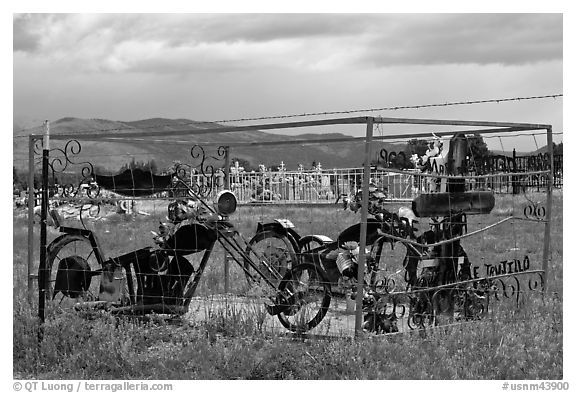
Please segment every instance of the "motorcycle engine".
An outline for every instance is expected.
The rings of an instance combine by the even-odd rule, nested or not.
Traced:
[[[358,264],[355,255],[349,250],[345,250],[347,251],[340,252],[337,257],[336,262],[338,269],[342,275],[352,278],[356,277],[357,273],[357,268]]]

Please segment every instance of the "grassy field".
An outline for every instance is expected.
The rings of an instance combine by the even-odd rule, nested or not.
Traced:
[[[115,319],[105,314],[93,316],[89,319],[74,315],[53,319],[44,326],[44,341],[38,346],[38,324],[35,318],[36,306],[29,306],[26,300],[27,229],[25,215],[15,212],[13,223],[14,237],[13,282],[13,372],[15,378],[66,379],[536,379],[558,380],[563,378],[562,245],[562,195],[554,195],[554,210],[552,216],[552,249],[549,280],[550,295],[528,295],[518,309],[513,302],[496,302],[493,317],[483,321],[433,329],[422,335],[417,332],[355,340],[340,339],[326,340],[295,340],[266,329],[260,309],[249,310],[231,307],[221,311],[206,311],[210,317],[173,326],[159,321],[145,323]],[[473,264],[482,271],[487,264],[529,255],[532,270],[541,267],[544,224],[515,220],[465,240],[463,244]],[[254,233],[256,222],[280,217],[292,219],[301,234],[316,233],[336,237],[339,231],[359,220],[359,215],[333,208],[267,207],[242,207],[232,219],[240,231],[249,237]],[[100,239],[108,257],[152,244],[150,233],[166,213],[160,203],[152,216],[121,217],[116,216],[89,224]],[[491,215],[470,217],[470,231],[494,223],[511,214],[518,215],[526,201],[523,197],[502,196],[497,198],[497,204]],[[199,295],[223,293],[223,252],[217,251],[199,286]],[[246,286],[241,270],[233,268],[231,272],[231,291],[241,293]],[[391,272],[401,268],[400,247],[396,247],[384,263]],[[58,233],[50,228],[49,241]],[[40,231],[35,227],[36,241]],[[542,194],[530,198],[542,199]]]

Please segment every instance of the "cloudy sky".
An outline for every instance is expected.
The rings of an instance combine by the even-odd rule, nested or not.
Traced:
[[[119,120],[134,120],[158,117],[213,121],[251,117],[362,109],[554,94],[563,93],[563,14],[14,14],[13,22],[13,112],[16,119],[56,119],[67,116]],[[563,129],[562,114],[563,98],[521,102],[411,110],[372,112],[381,116],[513,121],[552,124],[556,132]],[[360,136],[363,130],[339,130]]]

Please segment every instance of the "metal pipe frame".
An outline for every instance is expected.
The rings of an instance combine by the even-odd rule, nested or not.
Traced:
[[[543,286],[544,292],[547,292],[548,267],[550,256],[551,229],[553,188],[554,178],[554,168],[553,149],[552,126],[547,129],[547,137],[548,151],[550,162],[550,171],[548,175],[549,178],[547,192],[547,206],[546,206],[548,218],[545,223],[544,234],[544,245],[542,265],[542,270],[544,271],[543,278]]]
[[[473,132],[490,133],[544,129],[552,128],[550,125],[533,123],[498,122],[488,121],[476,121],[433,119],[403,118],[363,117],[342,118],[310,121],[290,122],[230,127],[177,130],[170,131],[170,136],[183,136],[209,134],[218,134],[251,131],[274,130],[332,125],[361,124],[366,124],[370,121],[374,124],[401,124],[447,126],[482,127],[488,127],[492,129],[485,129],[469,130],[460,132]],[[52,140],[65,140],[69,139],[84,140],[103,140],[116,141],[127,138],[134,142],[134,138],[143,137],[148,138],[156,136],[167,136],[165,131],[153,131],[141,132],[121,132],[110,135],[100,133],[52,134]],[[390,135],[382,139],[407,138],[426,135],[428,133],[416,133],[414,134],[404,134]],[[452,135],[454,131],[448,132],[435,132],[437,136]],[[350,140],[342,138],[333,142],[345,142]],[[324,140],[317,143],[326,143]]]
[[[370,175],[370,155],[372,140],[406,139],[425,136],[433,134],[424,132],[401,134],[392,134],[384,136],[373,137],[373,124],[397,124],[443,126],[475,127],[475,129],[467,130],[434,132],[438,136],[449,136],[457,132],[490,134],[537,130],[545,129],[547,133],[547,139],[550,162],[547,208],[550,215],[552,207],[553,161],[552,126],[544,124],[504,122],[404,118],[364,117],[350,117],[333,119],[228,127],[180,130],[171,131],[169,135],[175,137],[208,134],[218,134],[251,131],[277,130],[332,125],[359,124],[366,124],[366,137],[333,138],[325,140],[308,141],[291,138],[290,140],[265,142],[227,143],[228,148],[232,146],[270,146],[336,143],[344,143],[356,141],[365,141],[365,152],[363,192],[363,205],[367,206],[368,186]],[[121,132],[110,135],[99,133],[55,134],[51,135],[51,139],[58,140],[74,139],[121,143],[136,143],[143,142],[150,143],[150,137],[161,136],[165,137],[167,133],[163,131],[155,131],[141,132]],[[359,285],[356,301],[356,315],[355,328],[356,336],[360,336],[362,321],[362,293],[367,225],[367,210],[362,208],[358,281]],[[543,258],[544,286],[545,291],[550,247],[550,219],[545,226]],[[33,168],[33,142],[42,135],[31,135],[29,151],[31,155],[29,167]],[[33,255],[30,251],[33,246],[32,239],[33,227],[29,226],[29,265]],[[171,140],[162,143],[184,144],[189,142]],[[29,195],[29,213],[34,211],[30,201]],[[47,191],[47,183],[43,183],[43,188]],[[33,169],[30,176],[33,184]],[[137,138],[146,138],[145,142]],[[43,199],[43,205],[48,201]]]
[[[363,303],[364,281],[365,269],[367,228],[368,214],[369,195],[370,171],[371,167],[370,163],[372,138],[373,134],[373,122],[369,120],[367,123],[365,147],[364,168],[362,188],[362,204],[365,208],[361,209],[360,241],[359,250],[358,263],[357,282],[355,320],[355,336],[358,337],[362,334],[363,315],[362,311]]]

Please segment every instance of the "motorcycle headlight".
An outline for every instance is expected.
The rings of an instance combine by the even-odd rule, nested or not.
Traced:
[[[237,207],[237,201],[236,197],[232,191],[224,190],[220,192],[217,195],[215,207],[218,214],[222,216],[228,216],[234,213]]]

